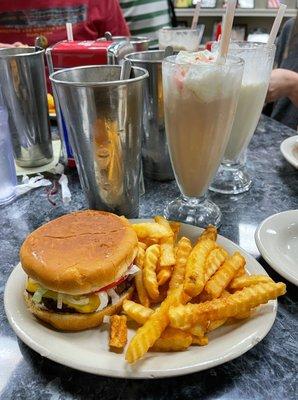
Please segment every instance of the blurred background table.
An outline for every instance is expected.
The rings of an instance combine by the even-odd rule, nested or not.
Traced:
[[[17,339],[6,319],[3,302],[5,284],[12,269],[19,262],[18,253],[20,245],[29,233],[44,223],[66,213],[88,207],[81,189],[76,172],[70,170],[68,174],[72,196],[72,200],[69,206],[64,206],[58,194],[56,207],[48,202],[45,187],[26,194],[7,206],[0,208],[0,396],[2,400],[17,399],[56,399],[103,399],[107,400],[118,399],[238,399],[277,399],[297,399],[297,287],[287,282],[288,293],[280,299],[277,318],[273,327],[265,339],[244,355],[223,365],[199,373],[156,381],[134,380],[134,381],[101,377],[73,370],[43,358]],[[274,280],[286,281],[272,270],[260,256],[254,241],[254,232],[259,223],[268,216],[278,212],[298,208],[298,172],[283,159],[279,149],[280,143],[286,138],[297,133],[266,117],[262,117],[248,151],[248,166],[253,178],[254,184],[250,191],[241,195],[230,197],[225,195],[211,194],[211,198],[221,207],[223,214],[222,226],[220,233],[235,242],[259,260]],[[146,181],[146,194],[141,198],[140,217],[150,217],[157,214],[161,214],[166,203],[180,193],[175,182],[162,183]]]

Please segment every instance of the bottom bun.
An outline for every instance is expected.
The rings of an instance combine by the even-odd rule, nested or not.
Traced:
[[[107,307],[100,311],[87,314],[75,313],[57,313],[45,310],[38,307],[32,300],[32,296],[25,291],[24,295],[26,303],[29,309],[36,317],[45,322],[51,325],[58,330],[71,331],[79,331],[88,329],[93,328],[98,326],[102,323],[104,316],[108,316],[112,315],[116,313],[121,309],[123,301],[130,298],[132,294],[134,288],[132,287],[122,295],[117,303],[113,305]]]

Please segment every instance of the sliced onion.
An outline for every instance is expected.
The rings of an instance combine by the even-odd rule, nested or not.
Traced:
[[[100,304],[96,311],[100,311],[104,309],[108,304],[109,299],[108,296],[107,292],[103,291],[97,293],[100,301]]]
[[[60,293],[58,293],[57,296],[57,307],[58,309],[62,309],[63,303],[63,295]]]
[[[83,306],[89,304],[89,298],[87,297],[80,297],[79,299],[75,299],[74,297],[70,295],[65,295],[64,293],[63,298],[64,299],[69,302],[75,305]]]
[[[137,265],[133,264],[125,276],[132,275],[133,275],[137,274],[140,270],[140,269]]]
[[[38,288],[35,292],[32,298],[33,302],[38,303],[40,303],[44,294],[47,292],[47,289],[42,288]]]
[[[109,289],[107,292],[110,297],[111,297],[112,301],[112,305],[116,304],[119,301],[120,297],[115,291],[114,289]]]
[[[110,316],[105,315],[103,318],[103,323],[109,323],[110,321]]]

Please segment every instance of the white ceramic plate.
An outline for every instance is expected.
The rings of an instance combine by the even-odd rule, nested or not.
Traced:
[[[116,354],[108,350],[108,337],[107,328],[105,324],[100,328],[77,333],[66,333],[55,331],[39,322],[26,308],[23,298],[23,294],[26,276],[19,264],[13,271],[9,278],[6,286],[4,300],[7,317],[13,329],[23,342],[43,356],[64,365],[84,371],[105,376],[128,378],[156,378],[186,374],[207,369],[226,362],[240,356],[258,343],[268,333],[274,322],[276,316],[277,302],[272,301],[258,308],[252,318],[232,325],[220,328],[209,335],[209,344],[204,347],[191,346],[187,351],[170,353],[149,353],[139,362],[135,365],[131,366],[125,362],[123,354]],[[229,252],[240,251],[245,255],[247,263],[247,269],[250,273],[261,274],[267,273],[255,259],[226,238],[219,236],[218,243],[226,248]],[[195,240],[202,229],[188,225],[182,225],[181,234]],[[130,331],[129,338],[134,333]]]
[[[288,162],[293,166],[298,169],[298,135],[287,138],[283,141],[280,146],[280,149],[283,155]]]
[[[256,231],[255,236],[256,244],[261,254],[268,264],[282,276],[297,286],[298,286],[298,210],[290,210],[273,215],[263,221]]]

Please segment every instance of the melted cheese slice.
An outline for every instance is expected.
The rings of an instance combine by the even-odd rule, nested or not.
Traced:
[[[62,294],[62,302],[64,305],[73,309],[80,313],[91,313],[96,311],[100,305],[100,300],[97,294],[91,293],[92,294],[81,296],[76,296],[66,295]],[[26,286],[26,290],[33,294],[39,289],[43,289],[42,286],[29,277]],[[47,290],[42,297],[52,299],[57,302],[58,292],[56,292],[51,290]],[[81,300],[86,304],[82,305],[78,304]],[[87,302],[88,299],[88,304]]]

